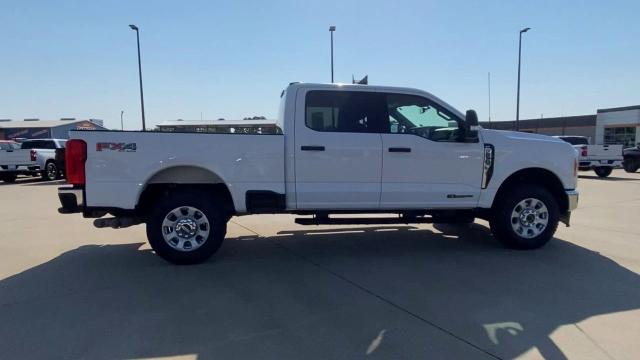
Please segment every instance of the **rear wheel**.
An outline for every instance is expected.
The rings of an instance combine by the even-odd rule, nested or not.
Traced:
[[[639,169],[640,165],[640,163],[637,161],[632,160],[634,159],[625,159],[623,163],[624,170],[629,173],[634,173]]]
[[[539,248],[546,244],[556,231],[559,219],[559,207],[557,201],[547,189],[533,184],[526,184],[514,188],[507,194],[498,199],[494,207],[490,222],[491,230],[499,242],[505,247],[523,250]]]
[[[221,208],[217,207],[213,198],[209,194],[202,192],[181,192],[171,194],[159,200],[155,205],[146,223],[146,231],[149,242],[154,251],[164,259],[175,264],[195,264],[205,261],[219,249],[226,233],[226,223],[228,219]]]
[[[595,167],[594,170],[597,176],[602,178],[607,177],[612,173],[612,167]]]
[[[57,167],[54,162],[50,162],[46,163],[45,168],[42,173],[42,176],[43,180],[53,181],[59,178],[59,171]]]

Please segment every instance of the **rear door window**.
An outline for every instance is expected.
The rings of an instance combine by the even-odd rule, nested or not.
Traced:
[[[324,91],[319,90],[308,92],[306,96],[305,115],[305,123],[307,127],[316,131],[331,132],[375,133],[380,131],[383,117],[386,112],[384,108],[384,99],[379,93],[346,91]]]

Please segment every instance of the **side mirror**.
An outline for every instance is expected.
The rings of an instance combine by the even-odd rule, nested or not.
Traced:
[[[478,142],[478,118],[476,112],[473,110],[467,110],[464,122],[460,126],[460,133],[459,142]]]

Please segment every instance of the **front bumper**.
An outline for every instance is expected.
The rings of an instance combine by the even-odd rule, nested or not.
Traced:
[[[79,213],[83,211],[84,201],[83,189],[78,187],[74,187],[73,185],[58,187],[58,196],[62,207],[58,209],[59,212],[64,214],[75,213]]]

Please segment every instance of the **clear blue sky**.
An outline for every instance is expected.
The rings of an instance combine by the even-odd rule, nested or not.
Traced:
[[[482,120],[487,119],[487,72],[492,76],[492,120],[509,120],[515,117],[515,102],[518,30],[526,26],[533,29],[523,37],[523,61],[521,118],[592,114],[599,108],[640,104],[640,2],[636,1],[379,1],[102,1],[0,1],[0,118],[27,118],[56,119],[61,117],[102,118],[109,127],[119,127],[120,109],[125,111],[125,128],[137,128],[140,118],[135,33],[127,27],[132,22],[140,27],[147,122],[151,125],[170,119],[199,119],[202,111],[205,119],[225,118],[232,119],[255,115],[276,116],[280,91],[291,81],[329,82],[329,25],[335,25],[335,81],[350,82],[352,73],[359,77],[369,74],[371,84],[418,87],[434,93],[462,111],[474,107]]]

